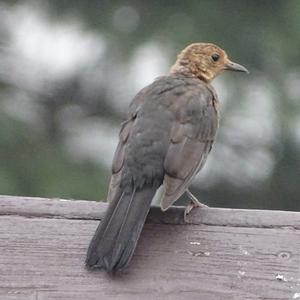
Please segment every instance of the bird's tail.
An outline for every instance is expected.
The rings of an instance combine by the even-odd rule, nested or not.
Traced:
[[[91,242],[87,253],[86,264],[89,267],[101,268],[111,273],[122,269],[127,266],[132,256],[147,216],[151,203],[153,197],[157,189],[153,186],[149,187],[145,186],[141,189],[134,189],[130,192],[126,192],[119,189],[109,205],[108,209],[104,218],[98,227]]]

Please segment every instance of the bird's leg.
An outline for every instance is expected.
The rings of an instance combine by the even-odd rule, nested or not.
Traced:
[[[190,213],[193,208],[198,207],[205,208],[203,207],[208,207],[208,206],[202,203],[191,193],[189,189],[187,189],[186,192],[187,195],[190,200],[191,200],[189,204],[187,205],[185,209],[184,216],[186,219],[186,216]]]
[[[189,189],[186,190],[187,195],[190,199],[192,203],[195,207],[208,207],[208,206],[202,203],[191,193]]]

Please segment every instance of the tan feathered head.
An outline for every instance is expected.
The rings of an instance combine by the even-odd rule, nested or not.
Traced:
[[[241,65],[230,61],[225,51],[213,44],[209,43],[193,43],[186,47],[178,56],[176,62],[172,67],[170,71],[171,74],[180,73],[193,75],[206,82],[209,82],[225,70],[229,70],[249,73],[247,69]]]

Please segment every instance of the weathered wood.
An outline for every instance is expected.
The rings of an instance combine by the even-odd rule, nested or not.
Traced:
[[[300,213],[292,212],[222,209],[210,208],[194,210],[188,218],[187,224],[183,225],[183,208],[175,208],[162,214],[157,208],[152,209],[130,267],[124,273],[112,278],[102,272],[85,270],[84,263],[86,249],[94,231],[106,208],[106,204],[83,201],[68,201],[56,199],[20,198],[4,196],[0,198],[0,300],[47,300],[62,299],[66,300],[113,299],[201,299],[205,300],[232,299],[300,299]]]

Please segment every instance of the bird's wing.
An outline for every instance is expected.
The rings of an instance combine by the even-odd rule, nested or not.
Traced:
[[[187,189],[196,173],[202,168],[211,149],[216,133],[218,125],[218,114],[216,106],[217,100],[212,92],[206,88],[200,93],[191,95],[189,101],[184,105],[180,105],[176,113],[176,118],[173,123],[170,136],[170,142],[164,163],[165,174],[162,188],[163,190],[161,201],[161,209],[165,210],[173,204]]]
[[[114,155],[112,166],[112,175],[110,181],[107,199],[108,203],[109,202],[113,199],[118,189],[120,182],[122,174],[123,164],[124,166],[125,151],[125,147],[131,132],[133,123],[134,123],[135,115],[134,115],[122,123],[119,135],[119,142],[115,152]]]
[[[131,134],[136,117],[139,109],[142,104],[146,99],[144,95],[147,90],[147,86],[139,92],[135,97],[131,103],[129,109],[128,113],[127,120],[122,123],[119,135],[119,142],[115,151],[112,164],[112,175],[110,181],[107,198],[107,202],[111,202],[114,197],[119,189],[122,176],[122,172],[124,164],[125,156],[125,149],[129,139],[130,134]]]

